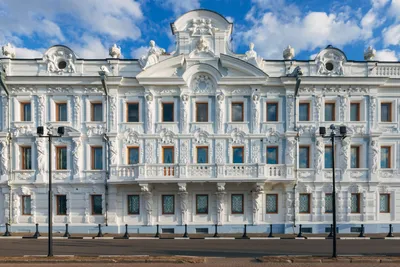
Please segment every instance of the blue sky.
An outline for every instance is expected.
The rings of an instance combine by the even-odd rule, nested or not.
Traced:
[[[234,53],[245,53],[249,42],[254,42],[257,53],[267,59],[281,59],[283,49],[289,44],[296,49],[296,59],[306,60],[314,57],[316,53],[329,44],[342,49],[350,60],[362,60],[365,48],[371,45],[377,49],[377,60],[400,61],[400,0],[345,0],[339,1],[317,0],[146,0],[2,0],[0,4],[0,44],[11,42],[17,49],[17,57],[40,57],[47,48],[55,44],[63,44],[72,48],[82,58],[108,58],[108,49],[114,42],[121,46],[124,58],[136,58],[145,53],[149,40],[155,40],[158,46],[165,48],[170,52],[174,50],[174,37],[171,33],[170,24],[178,17],[189,10],[200,8],[213,10],[225,16],[234,23],[233,40]]]

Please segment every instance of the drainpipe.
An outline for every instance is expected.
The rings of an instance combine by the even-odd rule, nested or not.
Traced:
[[[106,117],[105,132],[103,136],[103,139],[105,143],[105,150],[106,161],[105,159],[106,165],[106,177],[104,185],[105,187],[105,225],[108,226],[108,182],[110,174],[110,169],[109,142],[109,138],[107,134],[108,133],[109,125],[109,119],[108,121],[109,115],[109,92],[107,84],[107,72],[102,70],[98,72],[100,76],[101,82],[105,93],[106,111]]]
[[[11,136],[11,111],[10,113],[11,105],[10,94],[7,86],[5,81],[6,79],[6,75],[4,71],[0,71],[0,84],[6,93],[8,106],[7,115],[8,121],[7,130],[8,152],[9,150],[8,157],[8,171],[9,169],[8,176],[8,180],[7,184],[9,189],[9,204],[8,202],[9,208],[9,213],[8,217],[9,219],[8,223],[12,224],[11,223],[11,216],[12,204],[11,187],[9,183],[11,179],[12,171],[12,167],[11,158],[12,160],[11,153],[12,153],[11,146],[12,137]]]

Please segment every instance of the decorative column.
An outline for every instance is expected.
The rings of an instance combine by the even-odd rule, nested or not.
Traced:
[[[109,140],[110,159],[110,164],[113,165],[117,165],[118,163],[118,147],[117,142],[114,138]]]
[[[180,115],[181,133],[187,133],[189,132],[188,115],[188,108],[189,96],[186,94],[182,94],[181,97],[181,102]]]
[[[2,107],[3,115],[3,125],[2,129],[3,131],[7,131],[8,127],[8,120],[9,122],[8,113],[9,106],[8,103],[8,98],[4,96],[2,99],[3,109]]]
[[[3,223],[10,223],[10,191],[8,187],[4,188],[2,188],[2,190],[4,197],[4,202],[3,206],[4,210],[4,219]]]
[[[149,134],[154,133],[154,111],[155,113],[154,100],[153,96],[151,93],[147,93],[145,96],[146,104],[145,112],[146,116],[146,133]]]
[[[152,215],[153,201],[153,194],[148,184],[139,184],[139,185],[141,188],[141,194],[144,200],[145,212],[146,216],[145,225],[151,226],[152,225],[153,225]]]
[[[315,176],[317,181],[318,180],[317,177],[322,178],[321,175],[323,169],[324,149],[325,151],[323,139],[324,138],[318,137],[316,139],[315,153],[315,163],[316,173],[320,175]]]
[[[109,96],[109,104],[110,102],[109,109],[109,130],[110,132],[114,132],[116,131],[117,119],[117,97],[115,96]]]
[[[253,209],[253,225],[257,225],[259,221],[259,212],[262,206],[261,202],[262,200],[262,196],[264,193],[264,183],[257,183],[256,187],[252,190]]]
[[[187,223],[188,204],[188,193],[186,187],[186,183],[178,183],[179,191],[178,193],[180,202],[181,220],[181,225],[183,225]]]
[[[347,178],[346,172],[349,166],[350,149],[351,137],[346,137],[348,138],[342,139],[341,144],[341,149],[340,154],[342,174],[343,180],[346,180]]]
[[[285,217],[285,222],[288,223],[292,223],[294,219],[294,197],[293,184],[288,184],[285,186],[284,199],[286,200],[285,203],[286,210]]]
[[[45,106],[46,96],[44,95],[41,95],[37,96],[37,112],[38,119],[37,126],[44,126],[45,122]]]
[[[260,102],[259,104],[260,97],[258,94],[254,93],[252,96],[252,110],[251,108],[252,115],[251,113],[252,121],[252,132],[255,133],[259,133],[260,131]]]
[[[19,220],[18,220],[20,212],[20,205],[21,203],[19,195],[14,191],[13,192],[13,203],[12,207],[13,212],[12,213],[13,219],[13,223],[19,223]]]
[[[90,223],[90,196],[89,192],[85,192],[84,197],[85,209],[84,222],[86,223]]]
[[[73,119],[74,127],[78,130],[80,130],[81,126],[80,124],[81,116],[81,101],[80,96],[76,95],[74,95],[74,102]]]
[[[45,174],[46,162],[45,156],[47,153],[46,154],[45,144],[45,140],[46,139],[37,137],[35,143],[36,141],[37,159],[37,175],[36,180],[41,182],[46,181],[44,180],[49,178],[45,178]]]
[[[79,136],[78,138],[74,138],[72,139],[73,143],[72,157],[73,159],[73,177],[75,178],[79,178],[81,169],[80,167],[81,157],[81,142],[82,144],[81,139]]]
[[[340,98],[340,118],[341,122],[346,122],[346,116],[348,108],[348,101],[349,99],[347,95],[342,95]]]
[[[370,167],[370,180],[373,181],[377,181],[378,179],[379,158],[380,150],[378,143],[378,140],[375,138],[371,138],[370,145],[370,154],[369,152],[370,159],[369,163]]]
[[[224,221],[224,217],[225,199],[226,192],[225,189],[225,183],[217,183],[216,201],[217,205],[217,223],[218,225],[222,225]]]
[[[4,139],[0,141],[0,181],[4,181],[4,182],[8,180],[8,170],[9,172],[8,165],[8,143],[7,139]]]
[[[216,107],[216,131],[219,135],[220,134],[224,133],[224,117],[225,101],[224,103],[225,97],[223,93],[219,93],[216,97]]]

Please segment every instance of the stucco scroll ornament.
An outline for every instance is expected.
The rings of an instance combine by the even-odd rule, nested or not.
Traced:
[[[74,175],[77,175],[80,171],[79,161],[81,154],[81,149],[80,151],[81,146],[81,142],[80,138],[74,138],[73,140],[73,144],[74,144],[72,152],[73,160],[73,171]]]
[[[117,110],[117,97],[113,96],[110,96],[110,119],[112,127],[114,127],[116,124],[116,120],[117,120],[116,116]]]
[[[2,140],[1,142],[0,140],[0,175],[4,175],[7,174],[8,170],[8,151],[7,147],[8,143],[6,140]]]
[[[348,103],[349,98],[347,97],[349,96],[341,96],[340,101],[341,118],[342,121],[346,120],[345,119]]]
[[[371,163],[372,161],[371,171],[373,174],[377,173],[378,167],[379,148],[378,144],[376,140],[372,140],[371,143]]]
[[[157,47],[155,43],[155,41],[151,40],[149,44],[150,45],[147,55],[142,56],[139,60],[139,62],[143,70],[144,70],[158,63],[160,55],[165,54],[165,49]]]
[[[322,95],[319,95],[315,96],[315,118],[317,122],[320,120],[320,112],[322,105]]]
[[[164,127],[161,131],[160,136],[161,138],[161,142],[164,144],[173,144],[174,142],[174,137],[175,137],[173,132],[169,130],[168,130],[165,128]]]
[[[199,75],[197,75],[193,80],[193,91],[196,93],[209,93],[213,92],[214,88],[213,82],[211,78],[207,75],[201,74]]]
[[[317,174],[320,174],[322,172],[323,164],[322,165],[323,161],[324,149],[324,144],[322,140],[321,139],[317,139],[316,144],[316,168]]]
[[[250,63],[259,68],[261,68],[265,65],[264,64],[263,58],[259,57],[254,49],[254,43],[250,43],[249,46],[249,50],[245,52],[244,60]]]
[[[144,199],[145,209],[147,221],[146,220],[147,225],[152,225],[152,217],[153,199],[153,195],[148,185],[146,184],[142,185],[140,185],[142,193],[141,191],[142,196],[143,194]]]
[[[376,122],[376,114],[377,98],[375,96],[371,96],[370,99],[370,112],[371,124],[371,128],[375,128]]]
[[[195,143],[199,144],[203,144],[208,143],[209,139],[208,141],[209,136],[208,132],[205,131],[201,129],[197,129],[194,133],[194,135]]]
[[[37,150],[37,164],[38,174],[43,174],[45,169],[45,146],[44,142],[45,142],[43,138],[37,138],[36,142]]]
[[[74,112],[73,110],[74,116],[74,120],[77,126],[78,128],[79,126],[80,113],[81,105],[80,96],[76,95],[74,95]]]
[[[239,130],[238,128],[234,128],[231,133],[232,143],[235,144],[243,144],[245,140],[245,134],[244,132]]]

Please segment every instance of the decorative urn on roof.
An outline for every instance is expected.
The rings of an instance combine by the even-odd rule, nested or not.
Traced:
[[[14,47],[9,43],[8,43],[2,47],[2,52],[3,56],[7,57],[8,58],[15,58],[16,56],[16,52],[15,47]]]
[[[110,47],[109,51],[109,55],[113,58],[120,58],[121,56],[121,47],[119,47],[115,44],[111,47]]]
[[[376,50],[371,46],[369,46],[364,52],[364,58],[366,61],[370,61],[373,60],[376,55]]]
[[[285,48],[283,52],[283,56],[284,60],[292,60],[294,58],[295,54],[295,49],[293,48],[289,45],[288,44],[287,48]]]

